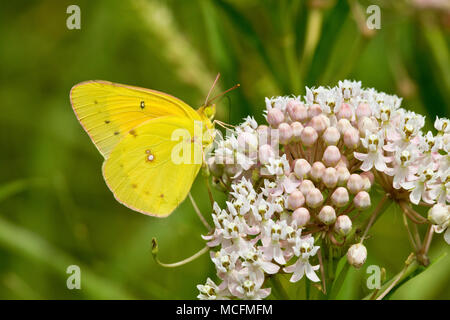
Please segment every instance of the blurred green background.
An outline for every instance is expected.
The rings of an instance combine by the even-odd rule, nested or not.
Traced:
[[[427,129],[431,129],[436,115],[448,117],[450,113],[450,69],[449,46],[450,17],[448,0],[428,8],[426,0],[396,1],[289,1],[278,0],[130,1],[40,1],[1,1],[0,11],[0,299],[127,299],[169,299],[196,298],[196,285],[214,276],[214,267],[207,254],[188,265],[174,269],[163,269],[151,259],[150,240],[154,235],[159,241],[161,261],[171,262],[185,258],[203,247],[205,242],[199,236],[206,231],[187,200],[168,219],[157,219],[133,212],[116,202],[104,182],[101,173],[102,158],[76,119],[69,102],[69,91],[73,85],[84,80],[101,79],[156,89],[177,96],[193,106],[201,105],[218,71],[222,74],[217,92],[240,82],[241,86],[219,102],[218,119],[234,124],[250,113],[263,122],[264,97],[285,94],[304,94],[304,86],[336,85],[338,80],[349,79],[362,80],[363,86],[403,96],[403,106],[427,116]],[[400,213],[391,208],[376,224],[367,243],[369,252],[367,265],[376,264],[386,269],[388,279],[400,271],[411,250]],[[393,293],[392,298],[450,299],[450,254]],[[365,267],[352,272],[340,298],[361,298],[367,294]],[[73,264],[81,266],[82,290],[68,290],[66,268]],[[366,9],[372,3],[381,7],[381,30],[368,30]],[[67,30],[67,6],[77,4],[81,9],[81,30]],[[205,185],[198,177],[192,192],[203,212],[210,213]],[[435,236],[431,250],[432,260],[449,250],[441,236]],[[216,198],[223,202],[223,196],[216,192]]]

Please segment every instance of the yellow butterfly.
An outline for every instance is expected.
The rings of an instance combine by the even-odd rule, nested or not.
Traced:
[[[212,144],[214,127],[212,120],[215,114],[215,105],[208,103],[208,97],[205,105],[195,110],[181,100],[162,92],[104,81],[87,81],[76,85],[71,89],[70,98],[73,109],[79,121],[105,159],[102,168],[104,179],[118,201],[133,210],[146,214],[159,217],[166,217],[185,199],[202,164],[202,159],[198,160],[198,153],[202,154],[205,147]],[[181,157],[182,161],[174,161],[174,157]],[[180,146],[180,136],[182,141]]]

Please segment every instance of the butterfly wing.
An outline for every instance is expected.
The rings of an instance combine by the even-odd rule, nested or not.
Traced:
[[[70,92],[70,97],[72,106],[78,119],[87,133],[102,155],[106,159],[117,144],[131,129],[148,120],[164,116],[176,116],[200,120],[198,113],[184,102],[176,98],[164,93],[147,89],[119,84],[105,81],[88,81],[75,85]]]
[[[195,129],[196,124],[192,119],[173,116],[166,116],[150,120],[134,128],[126,134],[111,152],[103,167],[103,174],[106,182],[117,200],[131,209],[146,214],[161,217],[169,215],[186,197],[201,166],[202,152],[201,140],[201,131]],[[199,132],[198,136],[194,135]]]

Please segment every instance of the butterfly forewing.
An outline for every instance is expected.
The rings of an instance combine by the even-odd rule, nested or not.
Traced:
[[[77,85],[72,88],[70,95],[72,105],[78,119],[97,147],[103,156],[107,158],[113,149],[124,136],[131,130],[137,126],[148,120],[166,116],[175,116],[184,118],[200,120],[198,113],[184,102],[167,94],[160,92],[142,88],[129,86],[103,81],[88,81]]]

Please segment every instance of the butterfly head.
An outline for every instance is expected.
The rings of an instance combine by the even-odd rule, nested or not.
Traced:
[[[214,104],[210,104],[208,105],[202,106],[198,111],[200,115],[203,119],[207,119],[210,121],[212,121],[215,115],[216,111],[216,105]]]

